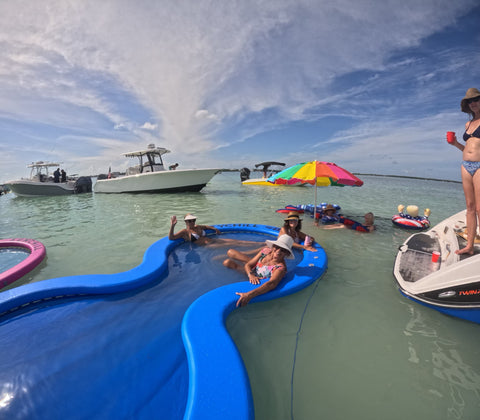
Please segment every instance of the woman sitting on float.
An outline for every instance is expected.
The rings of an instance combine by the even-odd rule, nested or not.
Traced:
[[[312,246],[314,239],[313,237],[307,235],[301,231],[302,225],[299,213],[296,211],[291,211],[284,220],[284,224],[281,229],[278,236],[285,234],[289,235],[294,241],[293,247],[308,250],[316,252],[316,248]]]

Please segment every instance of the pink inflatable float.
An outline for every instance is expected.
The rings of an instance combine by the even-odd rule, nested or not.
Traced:
[[[0,289],[14,282],[35,268],[44,258],[46,254],[45,246],[40,242],[32,239],[19,238],[9,239],[0,240],[0,249],[11,248],[21,248],[26,250],[31,254],[22,261],[11,268],[1,273],[0,274]]]

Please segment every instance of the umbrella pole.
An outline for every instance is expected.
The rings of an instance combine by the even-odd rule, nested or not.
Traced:
[[[315,183],[314,203],[314,222],[315,224],[317,220],[316,219],[317,202],[317,186]]]

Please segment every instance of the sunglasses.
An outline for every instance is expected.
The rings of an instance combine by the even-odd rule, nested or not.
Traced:
[[[276,245],[274,245],[271,247],[275,250],[279,250],[286,254],[290,253],[289,252],[289,251],[283,248]]]
[[[467,104],[469,104],[480,101],[480,96],[477,97],[468,99],[466,100]]]

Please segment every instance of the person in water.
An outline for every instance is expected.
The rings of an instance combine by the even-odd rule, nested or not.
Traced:
[[[465,125],[465,131],[463,135],[464,145],[458,142],[456,136],[451,144],[459,149],[463,154],[463,161],[461,167],[461,172],[462,182],[466,203],[467,244],[464,248],[456,251],[457,254],[473,254],[477,228],[480,218],[480,116],[480,91],[476,88],[469,88],[460,103],[461,111],[469,115],[470,119]]]
[[[342,216],[339,217],[339,223],[332,224],[326,225],[322,228],[326,229],[347,228],[361,232],[369,233],[374,231],[376,228],[374,224],[374,214],[371,212],[369,212],[364,215],[364,224],[361,224],[353,220],[346,218]]]
[[[194,242],[200,245],[205,244],[209,242],[206,236],[205,230],[208,229],[214,230],[216,234],[222,233],[217,229],[211,226],[207,225],[197,225],[195,216],[191,214],[187,214],[184,218],[187,227],[174,234],[174,229],[177,222],[177,218],[174,214],[171,218],[171,225],[169,233],[169,239],[174,240],[182,238],[187,242]]]
[[[338,223],[339,221],[339,215],[336,214],[337,210],[332,204],[328,204],[319,216],[321,222],[324,224]]]
[[[292,250],[293,240],[288,234],[280,235],[276,241],[266,240],[266,246],[251,259],[247,262],[237,261],[231,258],[227,258],[223,263],[224,267],[245,271],[251,284],[260,286],[248,292],[235,292],[240,296],[236,303],[237,307],[247,305],[252,298],[268,292],[275,289],[286,274],[287,270],[285,258],[294,259]],[[263,279],[269,279],[262,284],[261,284]]]
[[[302,225],[299,213],[295,211],[290,211],[284,220],[284,224],[281,229],[279,233],[279,237],[284,234],[289,235],[294,240],[293,247],[307,250],[316,252],[316,249],[313,245],[314,241],[313,237],[307,235],[301,231]]]

